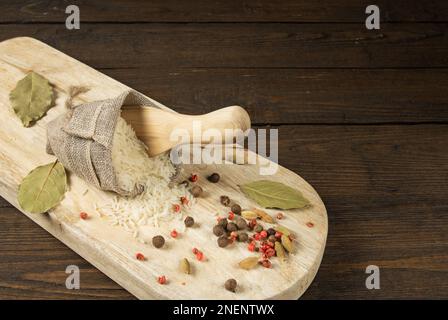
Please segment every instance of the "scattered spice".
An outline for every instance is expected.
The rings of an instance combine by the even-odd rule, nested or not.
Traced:
[[[251,242],[248,246],[248,250],[252,252],[254,252],[256,248],[256,246],[255,242]]]
[[[261,261],[261,265],[266,268],[271,268],[272,264],[271,263],[268,259],[263,260]]]
[[[267,231],[264,230],[260,232],[260,236],[263,240],[264,239],[267,237]]]
[[[204,255],[202,251],[198,251],[195,255],[196,255],[196,259],[199,261],[203,261],[204,259]]]
[[[183,258],[180,262],[180,267],[179,265],[181,272],[182,272],[186,274],[191,274],[191,267],[189,262],[187,258]]]
[[[178,232],[174,229],[173,229],[170,234],[172,236],[170,237],[177,238],[178,236]]]
[[[235,214],[240,215],[242,210],[240,205],[236,204],[233,204],[231,207],[231,211]]]
[[[193,197],[197,198],[203,193],[203,189],[199,186],[194,186],[190,189],[190,193],[194,196]]]
[[[235,215],[233,212],[229,212],[228,214],[228,218],[229,220],[233,220]]]
[[[140,261],[144,261],[146,260],[145,256],[141,253],[137,253],[136,255],[136,259]]]
[[[213,232],[215,235],[219,237],[223,235],[224,233],[225,235],[225,230],[223,226],[221,225],[215,225],[213,228]]]
[[[190,175],[189,179],[191,182],[196,182],[198,179],[198,175],[196,174],[191,174],[191,177]]]
[[[222,227],[226,228],[226,227],[228,223],[227,219],[225,218],[217,218],[219,219],[218,221],[218,225],[222,226]]]
[[[310,228],[314,227],[314,224],[311,222],[307,222],[306,225]]]
[[[227,246],[229,243],[229,239],[225,236],[220,236],[217,241],[219,247],[223,248]]]
[[[194,217],[188,216],[187,216],[184,221],[186,227],[191,227],[193,226],[195,222],[193,218]]]
[[[275,250],[277,257],[278,257],[283,260],[286,258],[286,254],[282,244],[280,242],[276,241],[275,244]]]
[[[189,200],[184,196],[183,195],[180,199],[180,200],[182,204],[183,205],[187,205],[189,204]]]
[[[258,264],[258,257],[249,257],[245,259],[244,259],[238,263],[239,267],[243,269],[248,270],[255,268]]]
[[[254,228],[254,232],[259,233],[263,230],[263,227],[259,224],[257,224]]]
[[[185,186],[183,187],[188,187],[189,186],[189,182],[186,180],[183,181],[178,184],[181,185]]]
[[[228,279],[225,283],[224,285],[226,290],[233,292],[235,292],[237,285],[237,281],[234,279]]]
[[[88,217],[88,213],[84,212],[81,212],[80,214],[80,218],[84,220],[88,219],[89,215]]]
[[[180,212],[181,208],[179,204],[174,204],[173,207],[173,211],[176,213]]]
[[[224,195],[220,197],[220,201],[222,205],[226,206],[226,207],[230,205],[230,198],[227,196]]]
[[[163,276],[159,276],[157,280],[159,284],[162,284],[163,285],[167,283],[167,279],[166,276],[162,275]]]
[[[165,240],[163,236],[159,235],[152,237],[152,242],[154,246],[154,247],[159,248],[163,247],[165,243]]]
[[[271,228],[267,229],[267,232],[269,236],[275,235],[276,231],[274,230],[276,229]]]
[[[268,241],[272,243],[275,243],[277,241],[277,237],[276,239],[275,235],[271,235],[268,237]]]
[[[282,235],[282,233],[277,231],[276,230],[275,237],[278,239],[280,239]]]
[[[251,210],[254,212],[255,212],[262,221],[272,224],[275,223],[274,219],[267,213],[264,211],[259,209],[255,209],[255,208]]]
[[[220,175],[218,173],[214,173],[208,177],[208,179],[210,182],[215,183],[219,182],[220,178]]]
[[[279,219],[280,220],[284,218],[284,216],[282,212],[277,213],[277,217],[276,215],[277,219]]]
[[[195,253],[195,255],[200,251],[196,248],[193,248],[192,251],[194,255]]]
[[[241,214],[243,218],[250,220],[257,219],[258,217],[257,213],[254,213],[256,212],[245,210],[247,211],[242,211]]]

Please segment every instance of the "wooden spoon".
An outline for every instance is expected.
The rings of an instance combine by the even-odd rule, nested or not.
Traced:
[[[190,139],[190,143],[224,143],[227,141],[233,141],[235,137],[234,133],[225,132],[225,129],[240,129],[244,132],[251,127],[250,117],[246,111],[240,106],[230,106],[202,115],[187,115],[153,107],[132,107],[123,107],[121,115],[133,128],[138,136],[148,147],[148,152],[149,156],[155,156],[176,146],[180,142],[169,138],[174,129],[180,129],[189,134]],[[221,134],[223,140],[215,142],[213,138],[203,137],[202,133],[209,129],[213,129]],[[198,124],[200,127],[200,132],[198,129]]]

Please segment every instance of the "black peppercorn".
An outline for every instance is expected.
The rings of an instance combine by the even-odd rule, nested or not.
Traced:
[[[263,231],[263,227],[259,224],[257,224],[254,228],[254,232],[258,233],[262,231]]]
[[[230,198],[228,196],[224,196],[224,195],[220,197],[220,201],[222,205],[223,204],[225,206],[229,206],[230,204]]]
[[[227,231],[231,232],[239,230],[238,229],[238,228],[236,224],[232,222],[231,222],[229,223],[228,223],[226,228],[227,230]]]
[[[242,210],[240,206],[237,204],[233,204],[231,207],[231,211],[235,214],[240,215]]]
[[[192,195],[196,198],[200,196],[203,192],[203,189],[199,186],[196,185],[192,187],[190,191]]]
[[[245,242],[249,239],[248,234],[244,232],[240,232],[238,235],[238,241],[241,242]]]
[[[245,230],[247,227],[247,222],[243,219],[241,218],[236,221],[236,226],[237,224],[238,229],[243,230]]]
[[[225,283],[225,289],[232,292],[235,292],[237,285],[237,281],[234,279],[228,279]]]
[[[213,232],[217,237],[222,236],[225,232],[225,230],[223,226],[219,225],[215,225],[213,228]]]
[[[188,227],[192,227],[194,224],[194,220],[191,216],[187,216],[184,221],[184,222],[187,228]]]
[[[214,173],[208,177],[208,180],[213,183],[217,183],[220,179],[220,175],[218,173]]]
[[[163,236],[159,235],[153,237],[152,242],[154,246],[154,247],[159,248],[163,247],[163,246],[165,242],[165,240]]]
[[[274,235],[275,235],[276,231],[274,230],[276,229],[270,228],[268,230],[267,228],[267,233],[269,236]]]
[[[219,247],[223,248],[227,246],[229,243],[229,239],[225,236],[220,236],[217,241]]]

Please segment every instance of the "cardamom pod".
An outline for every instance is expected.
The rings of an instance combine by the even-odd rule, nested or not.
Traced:
[[[249,257],[239,262],[239,267],[243,269],[248,270],[255,268],[258,264],[258,257]]]
[[[275,249],[277,257],[281,259],[281,260],[285,260],[286,258],[286,254],[282,244],[280,242],[276,241],[275,244]]]
[[[248,220],[250,220],[258,218],[258,214],[252,211],[242,211],[241,214],[242,217]]]
[[[189,274],[191,273],[191,269],[190,264],[188,260],[189,259],[183,258],[180,262],[180,268],[181,272],[186,273],[184,274]]]
[[[291,235],[292,232],[287,228],[281,225],[277,225],[274,229],[279,232],[282,233],[282,234],[287,236]]]
[[[252,209],[253,213],[254,211],[262,221],[272,224],[275,223],[274,219],[267,213],[265,211],[258,209]]]
[[[294,250],[294,246],[289,237],[283,234],[281,238],[281,242],[284,248],[290,253]]]

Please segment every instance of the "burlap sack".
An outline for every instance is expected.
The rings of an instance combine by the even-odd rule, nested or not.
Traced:
[[[80,177],[101,189],[115,192],[124,196],[135,196],[143,191],[143,186],[137,186],[130,192],[119,187],[113,166],[111,152],[114,133],[117,121],[122,107],[143,105],[157,107],[147,98],[135,91],[130,90],[123,93],[116,98],[82,104],[74,107],[48,124],[47,129],[47,153],[55,155],[65,168],[73,172]]]

